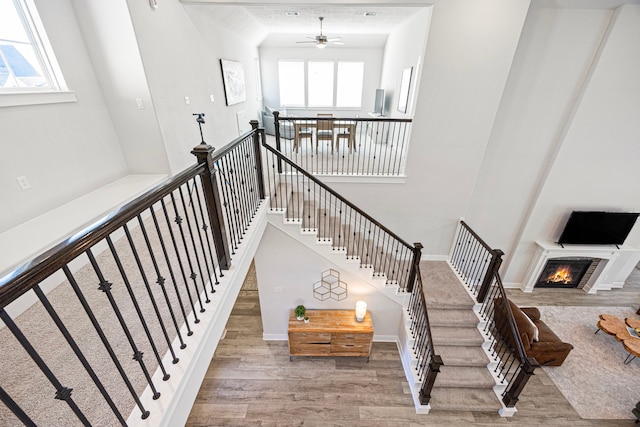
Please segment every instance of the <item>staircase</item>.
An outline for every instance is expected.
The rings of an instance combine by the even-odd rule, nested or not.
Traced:
[[[423,281],[436,353],[442,357],[444,364],[437,378],[432,393],[431,406],[434,410],[491,412],[496,413],[502,406],[493,390],[496,384],[487,367],[490,361],[482,347],[484,340],[477,327],[479,321],[473,310],[474,302],[446,261],[421,261],[420,270]]]
[[[474,302],[446,261],[421,261],[420,266],[436,353],[440,355],[444,362],[431,393],[430,409],[453,411],[469,410],[496,413],[502,406],[494,390],[496,383],[487,367],[489,360],[482,347],[484,340],[477,328],[479,321],[473,310]],[[350,273],[358,276],[374,286],[388,297],[405,308],[410,294],[398,290],[403,271],[411,260],[407,257],[396,257],[393,251],[380,247],[367,234],[366,228],[354,223],[343,224],[338,213],[342,208],[313,197],[313,189],[290,182],[281,182],[271,190],[271,210],[268,216],[272,224]],[[410,381],[413,389],[419,390],[420,383]]]

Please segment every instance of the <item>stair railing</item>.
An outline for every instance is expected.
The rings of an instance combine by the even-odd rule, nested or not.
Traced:
[[[99,422],[110,425],[126,425],[126,419],[136,406],[144,420],[150,412],[143,404],[137,391],[149,386],[155,400],[161,397],[152,374],[159,368],[164,382],[170,379],[170,367],[162,357],[169,353],[172,365],[178,363],[180,354],[216,290],[219,279],[230,266],[232,257],[265,193],[262,181],[258,131],[252,130],[216,152],[204,143],[194,148],[198,163],[89,225],[48,250],[0,277],[0,317],[11,334],[55,390],[53,398],[64,401],[82,425],[94,425],[98,423],[91,408],[79,405],[73,397],[84,394],[80,400],[104,407],[108,416]],[[33,292],[52,321],[37,327],[60,337],[58,357],[42,355],[37,349],[41,344],[29,338],[31,330],[27,330],[6,312],[7,306],[23,295]],[[18,384],[0,384],[0,399],[17,419],[26,425],[44,424],[57,415],[32,403],[47,400],[48,383],[28,390],[29,395],[40,393],[41,399],[27,399]],[[50,300],[41,283],[52,276],[59,285],[55,290],[68,291],[63,310]],[[95,386],[79,387],[73,380],[81,372],[86,373]],[[114,395],[112,383],[120,384],[128,391]],[[69,316],[69,306],[84,315]],[[105,355],[97,365],[93,356],[98,353]],[[105,372],[110,372],[111,381],[105,385]],[[23,357],[21,352],[11,356],[15,359]],[[81,324],[86,329],[81,333],[77,332]]]
[[[282,117],[274,110],[275,146],[277,150],[312,174],[321,175],[401,176],[404,170],[411,129],[412,119],[386,118],[366,118],[318,117]]]
[[[436,354],[431,331],[424,291],[422,280],[419,269],[416,265],[416,283],[409,302],[407,309],[411,322],[409,330],[413,336],[414,342],[412,349],[416,358],[416,368],[418,379],[421,383],[419,395],[420,403],[424,405],[428,404],[431,398],[431,393],[437,376],[440,371],[440,367],[444,365],[441,356]],[[416,247],[420,248],[423,246],[417,243]]]
[[[386,277],[387,284],[397,284],[402,292],[411,292],[414,284],[415,272],[413,266],[415,258],[415,248],[354,204],[342,196],[274,148],[265,143],[266,156],[264,160],[265,170],[265,189],[271,197],[271,210],[284,212],[286,222],[300,223],[303,231],[316,233],[319,241],[331,243],[333,251],[343,251],[349,259],[359,259],[362,268],[371,268],[375,277]]]
[[[490,340],[490,349],[495,362],[494,373],[503,386],[502,401],[507,408],[514,408],[522,391],[535,370],[539,365],[535,359],[527,357],[512,311],[508,303],[507,295],[498,272],[504,253],[498,249],[493,249],[465,222],[461,221],[450,259],[451,265],[462,279],[473,296],[480,305],[478,313],[484,323],[483,331]]]

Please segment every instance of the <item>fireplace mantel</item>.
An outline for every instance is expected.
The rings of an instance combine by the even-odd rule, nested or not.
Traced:
[[[592,258],[598,258],[602,260],[588,281],[582,289],[588,293],[595,293],[599,290],[608,290],[622,287],[625,280],[637,263],[640,257],[640,253],[637,249],[626,246],[617,247],[613,245],[566,245],[562,246],[556,243],[544,241],[536,241],[536,250],[526,275],[522,290],[526,292],[532,292],[537,281],[548,259],[573,257]]]

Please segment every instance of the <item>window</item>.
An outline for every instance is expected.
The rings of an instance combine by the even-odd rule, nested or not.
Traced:
[[[305,106],[305,100],[304,61],[278,61],[279,79],[280,102],[281,106]]]
[[[59,91],[67,89],[32,0],[0,0],[0,93],[25,93]]]
[[[333,107],[334,67],[334,62],[321,62],[309,61],[308,66],[308,105],[311,107]]]
[[[340,107],[361,108],[362,102],[362,95],[364,68],[364,62],[338,62],[337,85],[337,92],[336,107]]]
[[[364,76],[364,62],[352,61],[307,61],[307,74],[305,80],[305,62],[301,60],[283,61],[278,62],[280,93],[280,102],[282,106],[288,106],[318,108],[361,108]]]

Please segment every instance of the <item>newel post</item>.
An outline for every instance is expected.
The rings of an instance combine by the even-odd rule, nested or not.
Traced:
[[[532,358],[526,358],[523,363],[518,373],[511,386],[504,395],[502,400],[507,408],[513,408],[519,399],[519,396],[530,378],[534,374],[535,368],[539,366],[536,360]]]
[[[431,396],[431,392],[433,388],[437,376],[440,371],[440,367],[444,365],[442,358],[438,355],[432,355],[428,367],[428,371],[425,379],[419,393],[419,399],[421,404],[425,405],[429,403]]]
[[[412,264],[411,266],[410,273],[408,279],[407,287],[406,288],[408,292],[412,292],[414,286],[419,265],[421,258],[421,252],[424,246],[419,242],[414,243]]]
[[[257,181],[259,198],[264,200],[265,196],[265,191],[263,169],[261,150],[260,138],[262,138],[264,142],[264,129],[258,129],[260,123],[256,120],[251,120],[250,123],[252,127],[253,133],[253,143]]]
[[[205,164],[204,169],[200,175],[203,184],[206,203],[212,229],[212,234],[220,270],[229,270],[231,257],[227,237],[226,226],[224,220],[221,198],[218,189],[217,176],[214,172],[214,163],[212,155],[214,148],[203,142],[194,148],[191,153],[197,157],[199,164]]]
[[[479,289],[477,297],[477,301],[480,303],[484,302],[486,296],[495,274],[499,269],[501,265],[502,261],[503,251],[499,249],[495,249],[491,251],[491,259],[482,283]]]

